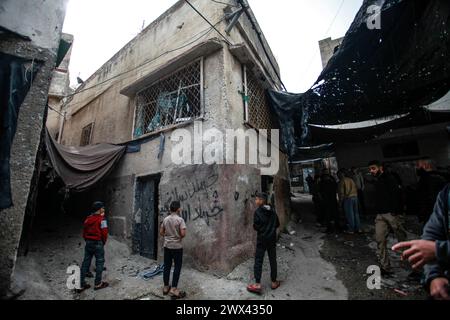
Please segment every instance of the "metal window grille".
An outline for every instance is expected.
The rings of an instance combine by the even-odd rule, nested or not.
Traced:
[[[255,128],[258,129],[278,129],[273,119],[270,112],[269,102],[267,98],[265,89],[261,84],[261,82],[249,68],[244,67],[244,88],[246,97],[245,102],[245,121]]]
[[[138,92],[136,96],[136,114],[134,130],[134,137],[138,137],[164,128],[173,125],[192,120],[201,115],[202,109],[202,80],[203,60],[201,59],[187,65],[165,78],[155,83],[149,87]]]
[[[83,128],[82,131],[80,143],[80,146],[86,146],[90,144],[91,142],[92,131],[93,127],[93,123],[91,123]]]

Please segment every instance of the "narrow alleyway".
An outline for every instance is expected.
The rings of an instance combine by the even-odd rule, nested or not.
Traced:
[[[382,290],[369,290],[366,285],[367,277],[366,270],[369,265],[376,264],[374,243],[372,239],[373,227],[369,223],[365,225],[366,234],[360,236],[326,235],[316,227],[315,218],[312,214],[312,202],[309,196],[299,195],[293,199],[293,209],[302,216],[302,223],[296,225],[290,234],[282,233],[277,247],[278,255],[279,277],[282,282],[282,287],[275,291],[270,290],[269,265],[266,256],[263,277],[264,293],[260,296],[249,294],[245,288],[252,278],[253,258],[235,268],[228,276],[222,277],[200,272],[186,266],[182,271],[180,287],[187,291],[188,299],[245,300],[261,299],[274,300],[373,299],[404,299],[425,298],[418,283],[403,281],[410,271],[396,267],[398,275],[391,279],[383,280]],[[110,237],[106,247],[107,271],[103,274],[110,283],[110,288],[99,291],[88,290],[81,294],[75,294],[66,287],[67,276],[66,271],[68,266],[80,263],[83,253],[83,243],[80,235],[81,227],[77,221],[62,217],[50,224],[46,223],[36,227],[30,251],[26,257],[19,257],[16,269],[14,286],[16,292],[22,291],[21,299],[78,299],[82,300],[127,299],[138,299],[151,300],[168,299],[161,294],[162,274],[146,281],[142,277],[143,271],[155,269],[157,262],[131,254],[127,246]],[[393,256],[394,264],[398,264],[398,257]],[[393,289],[399,289],[403,294],[397,293]]]

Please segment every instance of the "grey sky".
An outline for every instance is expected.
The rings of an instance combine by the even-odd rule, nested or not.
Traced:
[[[278,62],[280,66],[282,79],[289,91],[294,92],[305,92],[314,82],[322,70],[318,41],[324,38],[330,37],[335,38],[343,36],[353,20],[363,0],[248,0]],[[129,41],[140,32],[144,21],[146,26],[177,1],[175,0],[129,0],[125,1],[97,0],[69,0],[63,31],[74,35],[75,39],[70,67],[72,85],[76,84],[76,77],[87,78]]]

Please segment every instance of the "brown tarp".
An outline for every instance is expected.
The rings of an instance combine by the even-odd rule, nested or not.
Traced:
[[[120,146],[109,144],[99,144],[82,147],[74,147],[61,145],[56,142],[47,131],[46,136],[46,145],[49,157],[56,172],[62,179],[67,188],[72,191],[79,192],[87,190],[109,174],[124,154],[126,150],[126,146]]]

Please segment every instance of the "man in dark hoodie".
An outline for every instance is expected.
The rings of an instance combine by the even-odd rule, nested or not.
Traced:
[[[384,171],[383,165],[377,161],[373,161],[369,163],[369,170],[375,181],[375,203],[377,216],[375,222],[375,236],[378,248],[378,254],[381,266],[381,271],[383,276],[388,276],[392,274],[391,266],[389,256],[387,249],[387,243],[389,234],[392,230],[396,237],[400,242],[406,240],[406,232],[403,226],[401,217],[402,209],[401,190],[395,177]]]
[[[325,232],[328,233],[332,233],[339,230],[339,222],[338,205],[336,195],[338,186],[336,181],[328,169],[324,169],[319,183],[319,191],[322,201],[322,205],[324,216],[324,221],[327,228]]]
[[[258,207],[254,215],[254,228],[257,232],[257,243],[256,248],[254,270],[255,284],[247,285],[247,290],[252,293],[261,294],[262,290],[261,284],[262,270],[264,257],[266,250],[268,253],[271,270],[271,278],[272,282],[271,287],[274,290],[280,286],[280,282],[277,279],[276,245],[277,230],[280,225],[278,217],[276,213],[269,204],[268,206],[267,203],[268,196],[264,193],[259,193],[256,197],[255,203]]]
[[[402,251],[402,260],[408,260],[414,269],[419,269],[423,267],[425,276],[424,284],[433,299],[438,300],[450,300],[449,282],[450,276],[450,183],[440,192],[434,207],[432,215],[425,226],[423,231],[422,240],[415,240],[396,244],[392,249],[395,251]]]

